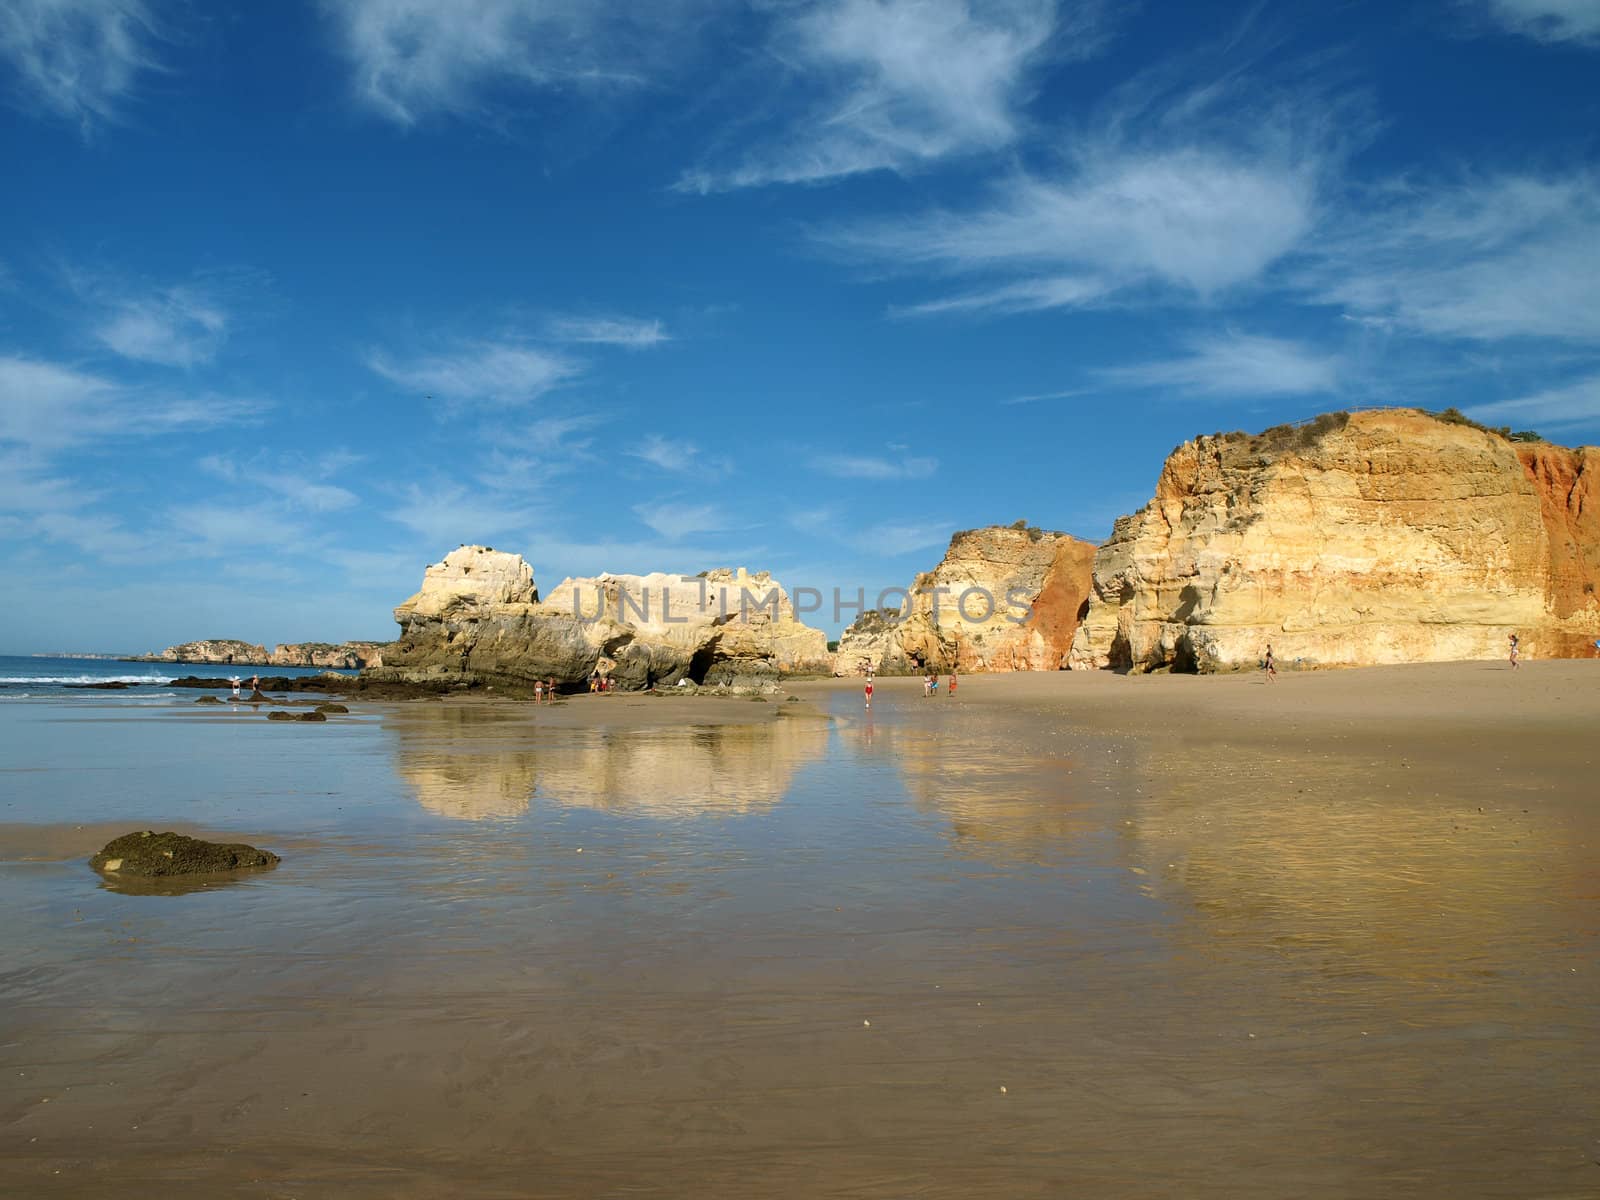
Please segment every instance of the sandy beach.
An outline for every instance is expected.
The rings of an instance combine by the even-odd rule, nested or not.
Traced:
[[[1584,1195],[1598,1178],[1593,1065],[1600,1057],[1600,809],[1593,784],[1600,662],[1532,662],[1515,674],[1498,662],[1201,678],[1080,673],[963,676],[956,697],[922,698],[918,679],[879,679],[869,715],[857,680],[795,682],[788,700],[583,695],[557,707],[456,700],[364,705],[325,726],[286,726],[181,700],[135,709],[100,700],[1,711],[0,891],[9,920],[0,940],[0,1192],[55,1197],[132,1184],[174,1196],[1007,1196],[1384,1197]],[[278,869],[185,896],[119,895],[82,863],[111,834],[144,826],[249,839],[285,856]]]

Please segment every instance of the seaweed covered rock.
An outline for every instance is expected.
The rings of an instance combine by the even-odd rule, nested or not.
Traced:
[[[296,713],[280,710],[271,711],[267,715],[267,719],[271,721],[306,722],[325,722],[327,718],[324,712],[319,709]]]
[[[275,866],[281,859],[275,854],[243,843],[214,843],[171,832],[156,833],[148,830],[124,835],[111,841],[89,861],[93,868],[110,874],[155,877],[211,873]]]

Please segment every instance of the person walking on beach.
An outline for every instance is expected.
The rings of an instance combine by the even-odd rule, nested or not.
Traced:
[[[534,686],[534,700],[536,705],[542,705],[544,701],[544,685],[542,680],[536,680]]]
[[[1510,665],[1513,670],[1519,669],[1520,664],[1519,659],[1519,639],[1517,634],[1513,632],[1509,637],[1509,659]]]
[[[251,680],[252,693],[259,691],[259,674],[253,674]]]
[[[957,673],[956,669],[953,665],[949,674],[947,695],[951,698],[955,697],[957,686]]]
[[[1268,683],[1275,681],[1276,675],[1275,658],[1270,642],[1266,648],[1263,666],[1266,677]]]
[[[867,674],[864,692],[865,696],[865,708],[870,710],[874,687],[874,680],[870,669]]]
[[[241,685],[242,681],[239,676],[230,676],[231,690],[231,695],[233,699],[237,699],[241,698]]]

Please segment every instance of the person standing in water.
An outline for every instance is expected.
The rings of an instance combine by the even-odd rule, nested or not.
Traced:
[[[1509,635],[1509,659],[1510,665],[1513,670],[1519,669],[1520,664],[1519,659],[1519,636],[1514,632]]]
[[[1276,677],[1275,658],[1270,642],[1266,648],[1263,667],[1268,683],[1274,682]]]

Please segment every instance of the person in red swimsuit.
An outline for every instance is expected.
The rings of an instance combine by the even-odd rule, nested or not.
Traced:
[[[873,692],[873,677],[869,671],[866,679],[865,688],[865,707],[870,710]]]

